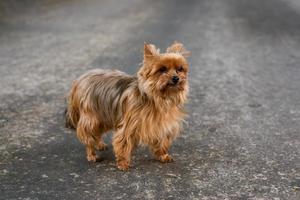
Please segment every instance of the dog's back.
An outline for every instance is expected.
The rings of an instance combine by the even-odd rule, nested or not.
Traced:
[[[66,113],[66,126],[70,128],[76,128],[80,118],[80,113],[93,113],[101,123],[105,127],[101,127],[105,131],[113,128],[121,116],[122,108],[121,109],[122,104],[119,103],[123,96],[124,92],[128,87],[132,86],[137,85],[137,78],[116,70],[112,71],[111,70],[107,70],[95,69],[97,70],[92,70],[84,74],[74,81],[73,85],[69,94],[67,98],[67,103],[68,105]]]

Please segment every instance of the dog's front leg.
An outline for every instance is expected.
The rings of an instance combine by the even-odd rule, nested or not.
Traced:
[[[165,137],[160,141],[156,141],[150,145],[150,148],[154,155],[155,155],[156,159],[160,161],[161,162],[165,163],[169,162],[173,162],[174,160],[171,155],[168,154],[168,151],[172,142],[172,139],[169,137]]]
[[[129,169],[130,165],[132,151],[133,151],[136,145],[135,142],[134,138],[131,136],[129,136],[121,130],[119,130],[114,134],[113,141],[113,146],[116,159],[117,168],[124,171]]]

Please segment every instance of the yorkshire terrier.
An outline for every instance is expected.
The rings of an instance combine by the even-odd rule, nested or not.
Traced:
[[[189,54],[181,43],[175,42],[167,48],[166,53],[160,53],[158,49],[152,44],[144,43],[144,58],[141,67],[136,76],[131,76],[118,70],[106,70],[98,69],[87,72],[74,81],[73,85],[67,98],[66,125],[76,129],[77,136],[82,143],[86,145],[87,161],[97,162],[96,150],[103,150],[108,147],[103,141],[102,137],[104,133],[110,130],[114,131],[112,143],[116,159],[116,165],[121,170],[127,170],[130,166],[131,154],[136,147],[143,144],[148,145],[150,149],[158,160],[164,163],[173,161],[173,158],[168,154],[168,150],[172,142],[180,132],[185,113],[183,109],[183,106],[187,99],[188,91],[188,82],[187,78],[189,67],[186,59]]]

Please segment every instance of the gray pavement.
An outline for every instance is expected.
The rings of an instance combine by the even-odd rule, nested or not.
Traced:
[[[300,199],[300,28],[300,2],[296,0],[203,0],[196,1],[104,0],[5,0],[0,2],[0,190],[0,199],[189,199]],[[73,131],[63,128],[64,96],[77,76],[90,69],[97,68],[119,69],[134,74],[142,58],[143,41],[155,43],[163,49],[175,40],[182,41],[191,52],[190,98],[187,108],[189,115],[182,134],[173,144],[171,152],[176,161],[169,164],[161,164],[154,160],[146,148],[140,148],[134,155],[133,166],[129,172],[120,172],[115,167],[111,143],[108,151],[98,153],[104,160],[93,165],[86,161],[84,148],[78,141]],[[105,141],[111,142],[109,135]]]

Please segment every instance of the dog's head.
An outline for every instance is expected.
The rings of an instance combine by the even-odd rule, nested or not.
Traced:
[[[165,53],[160,53],[158,49],[152,44],[144,43],[144,58],[143,65],[138,73],[139,85],[140,89],[148,95],[154,98],[156,97],[169,98],[167,97],[173,98],[179,95],[179,96],[183,94],[186,95],[188,89],[187,74],[188,76],[189,67],[188,63],[186,59],[190,53],[184,49],[183,44],[175,42],[169,47],[168,47]]]

